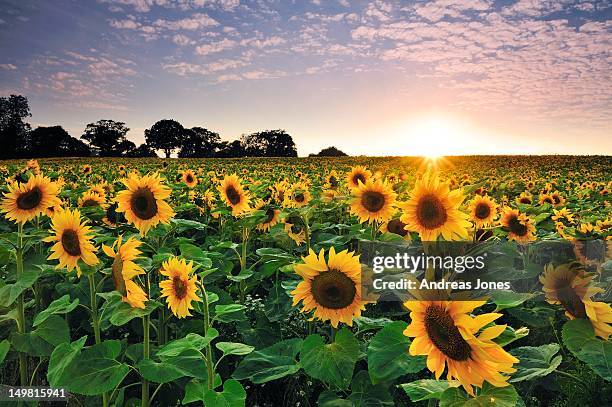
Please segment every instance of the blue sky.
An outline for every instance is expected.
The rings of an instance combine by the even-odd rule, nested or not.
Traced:
[[[104,118],[124,121],[130,128],[129,138],[141,143],[144,130],[161,118],[174,118],[186,126],[202,126],[220,133],[223,139],[234,139],[244,133],[281,127],[293,135],[302,156],[333,144],[351,154],[396,155],[486,153],[612,153],[612,10],[610,1],[529,1],[448,0],[427,2],[320,0],[309,1],[177,0],[68,0],[38,1],[0,0],[0,94],[20,93],[30,98],[33,125],[61,125],[78,138],[87,123]]]

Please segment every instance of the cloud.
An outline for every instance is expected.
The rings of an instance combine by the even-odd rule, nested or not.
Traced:
[[[178,20],[172,20],[158,19],[152,24],[156,27],[164,28],[170,30],[197,30],[205,27],[209,27],[218,26],[219,24],[216,20],[203,13],[195,13],[190,17]]]
[[[194,44],[195,42],[185,35],[181,34],[176,34],[172,37],[172,41],[176,44],[180,46],[185,46]]]
[[[16,70],[17,68],[18,67],[13,64],[9,64],[11,63],[7,64],[0,64],[0,69],[9,70]]]
[[[200,45],[196,47],[195,52],[200,55],[206,55],[223,51],[229,49],[234,48],[237,44],[237,42],[229,39],[223,39],[223,40],[216,42],[205,44]]]
[[[136,12],[143,13],[149,13],[155,6],[170,9],[176,8],[182,10],[194,10],[208,7],[221,9],[227,11],[231,11],[238,7],[240,3],[239,0],[97,0],[100,2],[110,4],[109,9],[113,8],[117,8],[117,5],[132,7]]]

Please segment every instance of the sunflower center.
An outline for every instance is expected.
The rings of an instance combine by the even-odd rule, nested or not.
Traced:
[[[274,219],[275,213],[274,209],[270,208],[269,207],[266,211],[266,218],[264,222],[265,224],[269,223]]]
[[[335,176],[330,176],[329,181],[330,186],[333,188],[337,187],[338,186],[338,182]]]
[[[484,219],[488,218],[491,212],[491,208],[485,203],[480,203],[476,206],[475,213],[476,217],[479,219]]]
[[[157,202],[153,193],[149,188],[140,188],[135,192],[133,194],[130,202],[132,210],[137,217],[141,219],[146,220],[153,218],[157,214],[158,210]]]
[[[335,270],[330,270],[320,274],[313,279],[312,284],[312,293],[317,303],[327,308],[334,309],[342,309],[353,303],[356,293],[356,287],[355,282],[342,272]]]
[[[240,195],[236,188],[231,185],[228,185],[226,189],[226,195],[228,199],[232,205],[236,205],[240,203],[241,199]]]
[[[398,218],[390,220],[387,225],[387,229],[389,232],[403,236],[405,236],[408,232],[405,228],[406,224],[402,222],[399,218]]]
[[[69,255],[74,256],[80,256],[81,252],[80,244],[78,235],[76,231],[71,229],[67,229],[62,233],[61,242],[63,248]]]
[[[190,174],[186,176],[186,179],[187,183],[191,183],[193,182],[193,178]]]
[[[362,194],[361,203],[364,208],[370,212],[377,212],[383,208],[385,204],[385,196],[381,193],[377,191],[367,191]]]
[[[355,185],[359,185],[359,183],[360,181],[365,184],[366,180],[364,175],[362,174],[357,174],[355,175],[354,175],[352,180]]]
[[[122,274],[123,262],[120,255],[117,255],[114,259],[111,269],[115,288],[115,290],[119,292],[123,295],[127,294],[126,291],[125,281]]]
[[[301,203],[305,201],[305,197],[303,193],[299,192],[294,195],[295,202]]]
[[[35,208],[39,205],[42,200],[43,195],[41,189],[37,186],[28,191],[23,193],[19,195],[16,202],[19,209],[24,210],[29,210]]]
[[[526,226],[522,223],[521,223],[517,217],[512,217],[508,222],[508,226],[511,232],[518,236],[524,236],[527,232],[528,231],[527,226]]]
[[[543,202],[546,203],[553,204],[554,202],[552,198],[548,197],[547,197],[543,199]]]
[[[118,204],[115,203],[113,204],[107,208],[106,215],[107,220],[112,223],[117,223],[117,214],[116,209],[118,208]]]
[[[99,203],[96,201],[92,199],[86,199],[82,204],[83,207],[92,207],[99,206]]]
[[[445,224],[448,216],[443,204],[439,198],[432,194],[424,195],[419,201],[416,210],[419,223],[427,229],[435,229]]]
[[[561,304],[567,311],[569,313],[576,318],[587,318],[586,311],[584,304],[581,299],[571,287],[567,286],[558,290],[557,295]]]
[[[470,357],[471,351],[470,346],[461,335],[450,314],[442,308],[437,306],[431,306],[426,309],[424,321],[427,333],[433,344],[445,355],[453,360],[464,361]]]
[[[557,195],[553,195],[552,198],[555,204],[559,204],[561,201],[559,196]]]
[[[187,293],[187,283],[178,276],[175,276],[172,281],[173,281],[173,287],[175,295],[179,300],[181,300],[186,297]]]
[[[524,197],[520,199],[520,203],[523,204],[531,204],[531,199],[527,198],[528,197]]]

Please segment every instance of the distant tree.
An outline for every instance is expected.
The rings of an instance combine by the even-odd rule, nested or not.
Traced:
[[[19,95],[11,95],[8,97],[0,97],[0,141],[1,145],[0,152],[0,159],[24,157],[29,154],[27,150],[28,145],[27,135],[30,130],[30,126],[24,119],[31,116],[28,101],[26,97]]]
[[[185,135],[182,141],[182,145],[178,155],[179,157],[183,158],[192,157],[190,158],[201,157],[214,157],[216,153],[217,148],[219,148],[221,144],[221,139],[218,133],[216,133],[201,127],[194,127],[185,131]]]
[[[164,151],[166,157],[167,159],[174,150],[180,148],[186,135],[186,130],[180,123],[174,120],[160,120],[154,124],[151,128],[145,130],[145,137],[147,145],[152,148]]]
[[[245,157],[245,152],[243,146],[240,140],[235,140],[231,142],[221,142],[218,150],[216,156],[222,158],[226,158]]]
[[[90,156],[91,152],[88,146],[81,141],[71,136],[60,126],[53,126],[49,127],[38,127],[29,133],[29,155],[33,157],[75,157]]]
[[[158,156],[153,149],[148,146],[148,145],[144,143],[139,146],[140,147],[135,148],[127,153],[126,156],[129,157],[139,158],[150,157],[158,157]]]
[[[259,157],[263,156],[272,157],[297,157],[297,150],[294,142],[291,136],[283,130],[268,130],[247,135],[242,135],[241,140],[242,148],[244,149],[246,156]]]
[[[347,156],[347,154],[345,153],[333,146],[327,148],[325,148],[321,150],[318,154],[310,154],[310,156],[328,157],[332,157]]]
[[[129,130],[123,122],[118,122],[111,120],[100,120],[97,122],[88,124],[81,138],[87,141],[92,151],[103,157],[118,157],[123,155],[128,151],[136,147],[131,141],[126,139],[126,135]]]

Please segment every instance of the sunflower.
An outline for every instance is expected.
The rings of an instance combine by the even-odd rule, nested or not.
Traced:
[[[0,207],[2,212],[6,213],[6,218],[17,223],[24,223],[45,212],[47,208],[61,206],[61,200],[57,197],[58,191],[57,185],[48,178],[41,175],[36,175],[29,178],[26,183],[8,185],[9,192],[5,193]]]
[[[92,167],[90,165],[86,164],[82,166],[82,173],[86,175],[91,174],[92,172]]]
[[[498,206],[493,199],[486,195],[482,196],[478,195],[470,202],[470,206],[471,220],[475,222],[476,227],[480,228],[490,226],[493,222],[497,215],[497,210]]]
[[[554,200],[552,196],[550,194],[546,193],[543,193],[539,195],[539,203],[543,205],[543,204],[547,203],[554,206]]]
[[[528,191],[524,191],[526,192],[521,192],[520,196],[516,198],[516,203],[519,204],[531,205],[533,201],[532,196]]]
[[[392,233],[403,237],[404,240],[411,240],[411,236],[409,230],[406,229],[407,225],[403,222],[402,222],[400,218],[393,218],[383,223],[380,228],[381,233]]]
[[[410,310],[411,324],[404,330],[404,335],[414,338],[409,349],[410,355],[427,355],[427,368],[439,379],[443,372],[447,368],[447,380],[458,380],[469,394],[474,395],[473,386],[482,387],[485,381],[496,387],[507,386],[509,377],[501,374],[514,372],[512,365],[520,361],[505,351],[502,347],[492,340],[497,337],[505,330],[506,325],[492,325],[479,332],[483,328],[503,315],[498,313],[482,314],[474,317],[469,314],[476,308],[484,305],[487,301],[408,301],[403,304]]]
[[[297,183],[292,186],[287,194],[285,194],[285,207],[294,208],[298,208],[306,206],[310,202],[312,198],[307,186],[303,183]]]
[[[358,183],[365,183],[368,179],[372,177],[372,173],[363,166],[356,166],[350,169],[352,170],[347,174],[346,179],[347,184],[349,188],[354,188],[360,185]]]
[[[471,225],[467,219],[467,215],[458,210],[465,197],[460,189],[451,191],[447,184],[439,182],[436,176],[425,175],[422,180],[417,182],[410,195],[410,200],[399,206],[405,211],[400,220],[408,225],[409,230],[417,231],[422,241],[435,241],[441,234],[445,240],[468,240],[468,229]]]
[[[78,201],[78,207],[93,207],[98,206],[105,210],[106,202],[104,197],[96,192],[88,191],[81,196]]]
[[[566,200],[561,194],[559,191],[555,191],[550,194],[550,195],[553,200],[553,206],[558,207],[558,206],[562,206],[565,204]]]
[[[233,174],[228,176],[226,175],[217,188],[226,204],[232,208],[232,213],[234,216],[238,216],[249,209],[249,199],[248,192],[243,189],[239,177],[235,174]]]
[[[563,208],[559,210],[553,208],[553,215],[551,219],[556,222],[558,221],[559,222],[565,219],[566,220],[570,223],[574,223],[574,214],[572,214],[570,210],[566,208]]]
[[[607,340],[612,333],[612,311],[610,304],[592,301],[590,298],[594,295],[602,292],[603,290],[591,285],[593,275],[585,272],[580,266],[565,264],[555,267],[551,264],[548,264],[539,279],[543,286],[546,301],[551,304],[559,304],[563,306],[566,316],[572,320],[578,318],[589,319],[597,336]]]
[[[113,227],[118,225],[119,221],[120,214],[117,212],[118,206],[117,202],[113,203],[107,207],[105,213],[105,217],[102,219],[105,224],[109,226]]]
[[[127,188],[127,190],[120,191],[117,195],[116,200],[118,204],[117,212],[124,212],[126,220],[134,225],[138,229],[142,236],[145,236],[151,228],[157,226],[160,222],[167,224],[175,214],[172,209],[165,200],[171,195],[171,190],[162,184],[159,175],[148,175],[141,177],[133,173],[128,176],[128,178],[122,181]]]
[[[506,207],[503,212],[500,222],[504,229],[507,231],[509,240],[513,240],[519,243],[526,243],[536,239],[535,234],[536,229],[531,218],[515,209]]]
[[[111,248],[103,244],[102,248],[105,254],[114,259],[111,267],[112,275],[116,291],[122,294],[122,301],[127,303],[133,308],[145,309],[145,302],[148,298],[145,292],[133,279],[139,275],[145,274],[144,270],[133,261],[138,258],[141,253],[139,249],[141,242],[133,238],[127,239],[123,244],[121,235],[113,244]]]
[[[182,172],[181,177],[182,181],[186,184],[186,186],[190,188],[194,188],[198,183],[198,180],[194,172],[190,169],[187,170]]]
[[[266,216],[265,220],[258,225],[256,228],[265,232],[269,231],[271,227],[279,223],[280,217],[280,210],[274,208],[270,206],[262,206],[261,210],[265,211]]]
[[[192,276],[193,261],[188,263],[183,259],[179,260],[178,258],[174,257],[162,263],[160,273],[169,278],[159,283],[162,297],[167,297],[168,309],[169,307],[177,318],[184,318],[192,314],[188,311],[193,309],[192,302],[201,300],[196,293],[197,289],[196,286],[197,276]]]
[[[303,221],[301,217],[293,215],[284,220],[284,230],[293,241],[299,246],[306,241],[305,236],[305,226]]]
[[[359,186],[352,189],[352,193],[353,197],[350,208],[350,212],[359,218],[360,223],[379,221],[385,221],[392,217],[395,210],[395,203],[397,194],[386,184],[380,181],[374,181],[370,179],[363,183],[359,183]]]
[[[324,185],[326,189],[335,190],[336,190],[340,187],[339,177],[336,171],[332,170],[325,178],[325,183]]]
[[[302,301],[301,312],[306,313],[314,310],[313,318],[331,322],[332,326],[336,329],[340,321],[352,327],[353,318],[360,316],[365,307],[366,302],[361,300],[361,265],[359,261],[359,256],[345,250],[336,254],[334,247],[330,247],[327,262],[324,256],[324,249],[320,250],[318,257],[314,251],[310,250],[308,255],[302,258],[304,263],[295,266],[295,271],[303,279],[291,293],[293,297],[293,307]]]
[[[86,264],[91,266],[98,263],[98,259],[95,253],[97,250],[91,242],[90,227],[81,222],[80,213],[76,208],[73,212],[69,209],[61,209],[56,211],[51,221],[52,231],[53,235],[42,239],[46,242],[55,242],[51,249],[52,253],[47,259],[59,259],[59,263],[56,268],[61,268],[66,267],[69,272],[76,268],[80,277],[80,269],[77,263],[80,259]]]
[[[285,204],[285,195],[286,195],[289,188],[287,182],[283,180],[274,184],[273,189],[272,197],[278,204],[283,205]]]

